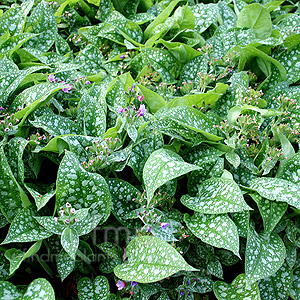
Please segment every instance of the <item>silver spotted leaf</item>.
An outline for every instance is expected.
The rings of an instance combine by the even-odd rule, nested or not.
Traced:
[[[142,236],[134,239],[127,245],[127,253],[128,261],[125,263],[115,267],[114,272],[116,276],[123,280],[130,281],[136,281],[142,283],[150,283],[158,281],[176,273],[181,270],[190,271],[195,271],[197,270],[187,264],[183,258],[175,248],[160,239],[153,236]]]
[[[237,300],[261,300],[260,295],[259,289],[257,283],[253,283],[250,287],[251,288],[248,287],[245,274],[240,274],[232,281],[231,285],[221,281],[216,281],[213,288],[215,295],[216,296],[218,300],[232,299]]]
[[[60,253],[57,255],[56,264],[57,270],[61,278],[61,281],[64,281],[67,276],[72,272],[75,266],[75,261],[63,248]]]
[[[9,270],[10,264],[8,260],[6,259],[5,254],[5,249],[0,249],[0,281],[5,280],[7,280],[9,277]],[[0,294],[1,296],[1,292]]]
[[[34,299],[39,300],[55,300],[55,296],[54,291],[51,285],[46,279],[42,278],[37,278],[39,279],[36,279],[31,282],[22,298],[18,298],[21,300],[30,300]]]
[[[235,224],[236,224],[239,236],[246,238],[248,234],[249,223],[250,219],[250,212],[248,211],[243,211],[241,212],[231,213],[231,217]]]
[[[287,180],[276,178],[267,177],[258,178],[254,179],[251,183],[250,188],[254,190],[263,197],[273,201],[275,200],[281,202],[285,202],[299,209],[300,209],[300,189],[298,185],[291,182]]]
[[[279,178],[287,180],[292,182],[296,184],[299,184],[300,182],[300,152],[294,155],[294,156],[287,160],[283,166],[281,174],[280,173]]]
[[[148,203],[150,202],[153,196],[156,189],[164,184],[169,181],[187,173],[196,170],[200,168],[196,166],[188,163],[183,160],[181,156],[170,150],[164,149],[160,149],[153,152],[147,160],[144,166],[143,173],[143,178],[147,193]]]
[[[189,129],[202,134],[205,138],[209,140],[216,141],[223,139],[218,136],[218,132],[216,128],[213,127],[213,122],[205,115],[203,113],[192,107],[186,106],[178,106],[165,111],[160,117],[161,120],[165,118],[170,119]]]
[[[186,206],[191,209],[195,211],[200,212],[207,214],[221,214],[229,212],[238,212],[251,209],[244,200],[243,195],[239,187],[233,180],[225,178],[220,178],[214,177],[204,181],[200,186],[196,197],[190,197],[188,194],[181,197],[180,201]]]
[[[213,259],[210,259],[207,265],[207,271],[214,276],[218,278],[223,279],[223,271],[221,262],[215,257],[211,258]]]
[[[284,261],[286,254],[285,245],[277,233],[273,233],[269,236],[263,233],[259,234],[250,226],[247,241],[245,257],[245,270],[247,282],[251,285],[255,282],[261,279],[268,277],[276,273],[282,265]]]
[[[187,213],[184,218],[187,226],[196,237],[200,238],[203,242],[218,248],[226,249],[232,251],[235,255],[239,257],[239,237],[237,229],[235,224],[226,214],[218,215],[207,215],[200,213],[196,212],[191,218]]]
[[[183,68],[180,79],[181,79],[181,82],[188,82],[192,81],[193,82],[197,80],[199,78],[198,73],[207,73],[208,69],[208,65],[206,57],[204,55],[200,55],[196,57],[187,62]]]
[[[88,208],[93,205],[97,207],[93,209],[93,214],[99,214],[103,216],[103,221],[107,219],[110,214],[111,206],[111,198],[109,189],[105,180],[101,175],[88,172],[83,168],[74,154],[67,151],[59,167],[56,185],[57,185],[56,202],[57,207],[64,206],[68,201],[75,209]]]
[[[291,288],[293,280],[293,273],[291,269],[285,264],[284,264],[275,274],[269,277],[263,279],[258,282],[259,290],[260,290],[261,300],[277,299],[286,300],[287,300],[289,296],[289,292]]]
[[[22,293],[11,283],[7,281],[0,281],[0,298],[2,299],[17,300],[22,299]]]
[[[90,278],[86,277],[80,279],[77,286],[78,290],[78,299],[81,300],[91,300],[89,299],[98,300],[107,300],[109,296],[109,289],[110,291],[109,283],[107,278],[103,276],[97,276],[93,282]]]
[[[71,258],[75,260],[75,259],[79,244],[79,237],[77,232],[74,228],[70,227],[68,227],[64,229],[61,236],[61,244],[64,250],[68,253]]]
[[[5,239],[2,243],[3,244],[11,243],[16,242],[31,242],[40,240],[45,239],[51,236],[52,232],[48,231],[37,222],[34,217],[36,214],[35,210],[31,207],[27,207],[20,211],[14,219],[10,226],[9,230]]]
[[[30,122],[34,127],[41,128],[48,132],[50,134],[54,136],[57,136],[71,134],[79,134],[77,135],[83,134],[83,132],[82,128],[80,128],[78,124],[71,120],[62,116],[53,114],[51,115],[43,115]]]
[[[281,219],[285,213],[288,207],[288,204],[284,202],[279,202],[271,201],[262,197],[261,196],[256,194],[252,194],[251,196],[255,202],[256,202],[264,223],[264,230],[267,234],[271,234],[275,227]]]
[[[299,267],[295,269],[293,273],[293,283],[291,289],[290,294],[293,298],[295,300],[299,300],[300,298],[300,269]]]

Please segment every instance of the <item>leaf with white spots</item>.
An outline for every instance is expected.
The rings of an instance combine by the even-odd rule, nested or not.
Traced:
[[[56,202],[57,207],[64,206],[66,202],[70,202],[75,209],[88,208],[95,204],[96,208],[93,210],[93,214],[99,214],[103,216],[103,221],[107,219],[110,214],[111,206],[111,198],[109,189],[103,177],[99,174],[87,172],[80,164],[78,160],[74,154],[67,151],[59,167],[56,185],[57,185]]]
[[[103,56],[101,51],[96,47],[91,44],[90,44],[81,51],[80,51],[76,57],[75,61],[86,74],[90,75],[99,73],[103,68],[102,61],[104,61],[105,60]]]
[[[246,238],[248,234],[249,223],[250,219],[250,212],[248,211],[243,211],[241,212],[231,213],[231,217],[235,224],[236,224],[239,236]]]
[[[165,119],[170,119],[196,132],[200,133],[209,140],[216,141],[223,139],[218,136],[218,132],[216,128],[213,127],[213,122],[204,114],[196,109],[192,107],[184,106],[178,106],[165,111],[160,117],[160,119],[167,118]]]
[[[216,281],[213,288],[215,295],[216,296],[218,300],[232,299],[237,300],[261,300],[259,290],[257,283],[254,283],[249,287],[247,283],[245,274],[239,274],[233,281],[230,285],[224,282],[220,281]]]
[[[40,300],[55,300],[55,296],[54,291],[51,285],[46,279],[42,278],[38,278],[31,282],[26,291],[24,295],[21,299],[22,300],[33,300],[31,299]]]
[[[270,234],[270,237],[264,233],[258,234],[250,225],[248,233],[246,249],[245,258],[245,271],[247,280],[250,285],[259,280],[270,276],[277,272],[282,265],[284,261],[286,254],[285,246],[283,242],[279,236],[275,233]]]
[[[294,270],[293,275],[293,281],[290,293],[290,296],[293,297],[294,300],[299,300],[300,298],[300,269],[298,266],[298,268]]]
[[[144,166],[143,173],[143,178],[147,193],[148,203],[150,202],[153,196],[156,189],[164,184],[169,181],[187,173],[198,169],[198,167],[187,163],[180,156],[174,152],[170,150],[164,149],[160,149],[153,152],[147,160]]]
[[[293,279],[293,273],[291,269],[285,264],[284,264],[275,274],[267,278],[263,279],[258,282],[259,290],[260,290],[261,300],[278,299],[287,300],[288,298],[290,289],[292,285]]]
[[[168,84],[172,84],[175,83],[180,70],[180,66],[178,62],[174,56],[166,49],[154,48],[145,48],[140,51],[140,53],[133,58],[130,63],[131,69],[134,69],[137,74],[143,69],[145,65],[151,66],[161,77],[162,81]]]
[[[62,249],[60,253],[58,255],[56,260],[56,264],[58,272],[61,278],[61,281],[64,281],[67,276],[72,272],[75,266],[75,261],[66,251]]]
[[[8,260],[6,259],[5,254],[5,249],[0,249],[0,281],[5,280],[7,280],[9,277],[9,270],[10,264]],[[1,287],[0,289],[1,291]]]
[[[26,23],[25,32],[33,33],[38,35],[27,42],[27,47],[34,48],[47,52],[51,47],[55,41],[55,37],[58,31],[57,27],[57,23],[53,12],[50,7],[46,2],[40,2],[35,8],[28,19]]]
[[[200,185],[197,196],[195,197],[190,197],[188,194],[181,197],[180,201],[186,206],[191,209],[195,211],[200,212],[207,214],[221,214],[229,212],[238,212],[251,209],[244,200],[243,195],[239,187],[233,180],[225,178],[218,178],[214,177],[206,180]]]
[[[43,129],[54,136],[57,136],[71,134],[82,134],[83,132],[82,128],[80,128],[78,124],[71,120],[62,116],[53,114],[54,115],[43,115],[30,122],[34,127],[41,128]]]
[[[264,230],[267,234],[271,234],[277,224],[281,219],[287,210],[288,206],[288,204],[284,202],[277,202],[271,201],[262,197],[261,196],[256,194],[252,194],[251,196],[255,202],[256,202],[264,223]]]
[[[195,57],[185,64],[181,73],[180,78],[181,82],[188,82],[192,81],[193,82],[195,81],[200,77],[196,74],[201,73],[207,73],[208,69],[208,65],[206,57],[204,55],[200,55],[196,57]]]
[[[195,271],[197,270],[187,264],[181,255],[177,251],[177,250],[167,243],[153,236],[142,236],[134,239],[127,245],[127,253],[128,261],[125,263],[115,267],[114,272],[116,276],[123,280],[130,281],[136,281],[142,283],[149,283],[158,281],[176,273],[181,270],[190,271]]]
[[[283,166],[282,171],[279,176],[279,178],[287,180],[292,182],[296,184],[299,184],[300,182],[300,152],[294,155],[294,156],[287,160]]]
[[[250,188],[254,190],[263,197],[273,201],[275,200],[279,202],[285,202],[299,209],[300,209],[300,189],[298,185],[291,182],[287,180],[276,178],[267,177],[258,178],[254,179],[251,183]]]
[[[232,251],[235,255],[239,256],[239,237],[235,223],[225,214],[219,215],[205,215],[201,213],[196,212],[191,218],[187,213],[184,218],[184,219],[188,227],[195,236],[199,238],[204,242],[218,248],[223,248]]]
[[[20,291],[11,283],[7,281],[0,281],[0,297],[1,299],[16,300],[22,299],[22,295]]]
[[[69,254],[72,259],[75,259],[79,244],[79,237],[77,232],[74,228],[70,227],[66,227],[62,233],[61,238],[61,244],[65,251]]]
[[[10,226],[9,230],[5,239],[2,243],[3,244],[11,243],[16,242],[31,242],[41,240],[49,237],[53,234],[38,224],[34,217],[36,215],[35,210],[31,207],[27,207],[20,211],[14,219]]]
[[[125,216],[132,212],[134,210],[140,208],[140,203],[136,201],[133,201],[133,199],[138,199],[140,192],[138,189],[133,186],[128,182],[120,179],[112,178],[108,178],[107,183],[109,187],[112,199],[112,213],[123,225],[127,225],[133,222],[125,219]]]
[[[213,259],[210,259],[207,265],[207,271],[214,276],[218,278],[223,279],[223,271],[221,262],[215,257],[211,258]]]
[[[195,20],[195,30],[200,33],[204,32],[211,24],[218,25],[218,22],[220,17],[219,8],[217,4],[208,3],[210,4],[197,3],[199,4],[190,7],[193,14],[194,14]]]
[[[81,278],[79,281],[77,286],[78,290],[78,296],[79,300],[91,300],[89,299],[98,300],[107,300],[109,295],[109,289],[110,291],[109,283],[106,277],[102,276],[97,276],[93,281],[87,277]]]

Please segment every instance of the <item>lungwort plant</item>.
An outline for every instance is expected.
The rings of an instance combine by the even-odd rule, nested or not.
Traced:
[[[229,299],[254,300],[300,300],[300,154],[299,149],[300,119],[300,6],[292,1],[253,1],[233,0],[205,3],[194,0],[60,0],[56,2],[35,0],[13,1],[2,0],[0,7],[0,229],[0,299],[187,300]]]

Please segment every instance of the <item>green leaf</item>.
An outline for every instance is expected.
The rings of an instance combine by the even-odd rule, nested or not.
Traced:
[[[201,213],[196,212],[191,218],[187,213],[184,218],[184,219],[188,227],[195,236],[199,238],[204,242],[218,248],[223,248],[231,251],[239,257],[239,238],[238,234],[237,229],[234,223],[226,214],[220,215],[205,215]]]
[[[239,236],[246,238],[248,234],[249,225],[250,217],[250,212],[248,211],[243,211],[241,212],[231,213],[231,217],[235,224],[236,224]]]
[[[257,178],[251,181],[250,188],[254,190],[263,197],[273,201],[275,200],[279,202],[285,202],[299,209],[300,209],[300,190],[297,184],[295,184],[287,180],[276,178],[266,177],[261,178]]]
[[[42,241],[38,241],[29,248],[25,253],[22,251],[18,249],[12,248],[6,251],[5,253],[5,257],[9,260],[10,264],[10,268],[9,271],[11,276],[19,267],[24,260],[37,253],[39,250],[42,244]]]
[[[93,214],[98,213],[103,216],[104,222],[110,214],[111,206],[111,198],[108,186],[104,179],[101,175],[87,172],[80,164],[75,155],[67,151],[60,165],[58,172],[56,186],[57,184],[56,203],[57,207],[63,206],[68,202],[72,204],[76,209],[87,208],[91,207],[93,205],[97,207],[93,209]]]
[[[194,58],[185,64],[182,71],[180,76],[181,82],[188,82],[192,81],[193,82],[195,81],[200,77],[196,74],[201,73],[207,73],[208,69],[208,65],[206,57],[203,55],[201,55]]]
[[[254,3],[246,6],[241,10],[238,16],[237,23],[237,27],[253,28],[257,38],[261,39],[265,39],[271,36],[272,28],[272,23],[271,19],[270,14],[267,9],[262,6],[262,5],[258,3]]]
[[[221,137],[217,136],[218,132],[213,126],[213,122],[205,115],[196,109],[192,107],[184,106],[178,106],[165,111],[160,115],[160,119],[165,118],[170,119],[177,122],[182,125],[194,131],[202,134],[206,138],[213,141],[217,141],[222,139]]]
[[[291,289],[290,296],[293,297],[294,300],[298,300],[300,299],[299,294],[300,296],[300,290],[299,286],[300,280],[300,269],[298,266],[298,268],[294,270],[293,275],[293,283]]]
[[[255,282],[259,280],[270,276],[277,272],[282,265],[284,261],[286,253],[284,244],[281,239],[276,233],[272,233],[269,237],[264,233],[258,234],[250,225],[248,234],[247,243],[245,257],[245,268],[246,278],[247,282],[251,285]]]
[[[294,182],[292,183],[299,184],[300,182],[300,152],[299,152],[293,156],[289,159],[287,160],[283,166],[282,171],[279,176],[279,178],[289,181]]]
[[[50,192],[46,193],[43,195],[42,195],[38,192],[32,188],[31,189],[28,185],[24,184],[26,188],[31,195],[34,199],[37,207],[37,210],[39,210],[46,205],[51,198],[55,195],[56,191],[57,190],[54,190]]]
[[[258,284],[260,292],[261,298],[262,300],[277,299],[287,300],[289,295],[289,291],[292,285],[293,279],[293,273],[285,263],[275,274],[267,278],[260,280]]]
[[[259,209],[261,215],[263,219],[264,227],[266,234],[271,234],[277,224],[281,219],[287,210],[288,204],[284,202],[276,202],[263,198],[259,195],[255,194],[257,195],[251,195],[255,202],[256,202]]]
[[[55,296],[54,291],[51,285],[46,279],[42,278],[38,278],[31,282],[27,289],[27,290],[24,295],[21,299],[24,300],[30,300],[34,299],[45,300],[55,300]]]
[[[218,300],[230,299],[243,300],[249,299],[254,300],[261,300],[260,295],[259,289],[257,283],[254,283],[249,287],[247,283],[245,274],[239,274],[233,281],[230,285],[224,282],[220,281],[216,281],[213,288],[215,295],[216,296]]]
[[[64,281],[68,275],[72,272],[75,266],[75,261],[63,248],[60,253],[58,255],[56,261],[57,270],[61,278],[61,281]]]
[[[78,124],[71,120],[62,116],[53,114],[54,115],[43,115],[30,122],[34,127],[41,128],[48,132],[49,133],[54,136],[57,136],[71,134],[82,134],[83,132],[82,128],[79,127]]]
[[[198,170],[198,167],[187,163],[177,154],[169,150],[164,149],[160,149],[153,152],[147,160],[144,167],[143,172],[143,178],[147,193],[148,204],[150,202],[153,196],[156,189],[171,180],[187,173],[194,170]]]
[[[62,233],[61,238],[61,244],[65,251],[69,254],[72,259],[75,259],[79,244],[79,237],[77,232],[74,228],[70,227],[66,227]]]
[[[128,262],[127,262],[114,268],[114,272],[116,276],[123,280],[132,281],[136,281],[142,283],[152,283],[163,279],[181,270],[190,271],[195,271],[197,270],[187,264],[183,258],[172,246],[158,238],[151,236],[142,236],[134,239],[127,245],[127,252]]]
[[[200,186],[196,197],[191,197],[187,195],[182,196],[180,200],[184,205],[191,209],[195,211],[200,212],[207,214],[221,214],[229,212],[237,212],[251,209],[244,200],[242,193],[238,185],[234,181],[230,179],[220,178],[211,178],[204,181]]]
[[[36,214],[32,207],[27,207],[20,211],[14,219],[10,226],[8,233],[5,239],[2,243],[3,244],[11,243],[16,242],[31,242],[40,240],[45,239],[51,236],[52,234],[51,232],[45,229],[36,221],[34,217]]]
[[[86,277],[80,279],[77,286],[78,290],[78,296],[79,300],[87,300],[91,299],[98,300],[107,300],[109,296],[109,289],[110,291],[109,283],[106,277],[102,276],[97,276],[93,282],[90,278]]]
[[[14,300],[22,299],[22,295],[18,289],[11,283],[7,281],[0,281],[0,295],[1,299],[5,299]]]
[[[223,279],[223,271],[221,262],[216,258],[212,258],[214,259],[210,259],[207,265],[207,271],[214,276],[218,278]]]

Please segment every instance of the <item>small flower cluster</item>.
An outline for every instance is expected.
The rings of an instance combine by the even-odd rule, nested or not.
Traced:
[[[146,114],[147,110],[144,104],[141,104],[138,110],[136,110],[135,106],[124,108],[120,106],[116,110],[118,114],[126,118],[127,123],[129,124],[133,124],[135,120],[135,118],[142,116],[143,116]]]
[[[298,105],[297,101],[286,96],[286,94],[282,94],[284,95],[277,97],[273,97],[273,101],[274,100],[278,103],[279,107],[278,110],[284,112],[288,113],[292,111],[292,110],[296,110],[298,109]]]
[[[59,82],[65,84],[65,87],[61,89],[63,92],[68,93],[73,89],[72,85],[70,83],[66,83],[63,81]],[[56,82],[57,84],[58,80],[58,79],[54,77],[56,76],[52,74],[51,73],[48,77],[49,82]]]
[[[106,138],[103,142],[98,141],[94,141],[92,142],[92,146],[86,147],[86,150],[89,150],[92,154],[88,162],[83,162],[81,165],[87,170],[91,172],[96,172],[104,168],[105,168],[111,164],[110,157],[114,152],[120,148],[121,144],[120,140],[118,138],[112,139],[114,138]]]
[[[247,91],[245,96],[243,97],[241,97],[240,102],[239,100],[238,104],[245,105],[243,104],[255,106],[259,105],[259,101],[263,95],[263,92],[260,90],[258,91],[250,87],[249,87]]]
[[[40,143],[44,144],[47,144],[53,136],[52,135],[47,133],[41,134],[38,132],[36,133],[31,135],[26,139],[28,140],[35,143],[37,145],[42,144]]]
[[[77,35],[75,32],[72,38],[69,38],[70,43],[71,41],[76,45],[82,41],[82,37],[81,35]]]
[[[59,213],[59,217],[54,217],[54,221],[63,224],[67,224],[67,225],[71,224],[71,225],[79,221],[77,217],[76,219],[76,212],[75,208],[73,208],[71,204],[67,202],[65,206],[64,207],[60,207]]]
[[[62,14],[63,19],[65,19],[68,24],[73,26],[74,24],[74,19],[70,19],[72,18],[72,14],[70,12],[66,11]]]
[[[161,79],[160,76],[157,71],[155,71],[149,66],[147,66],[147,71],[146,69],[145,75],[139,78],[138,81],[140,84],[149,88],[154,91],[157,84]]]
[[[15,114],[14,113],[10,114],[9,113],[4,113],[4,112],[7,110],[2,107],[0,107],[0,132],[1,135],[8,135],[12,133],[15,133],[16,127],[15,125],[19,122],[19,120],[15,118]],[[2,114],[1,116],[1,113],[5,114]]]
[[[177,89],[176,86],[174,85],[167,85],[166,83],[162,82],[158,85],[156,85],[155,90],[156,88],[156,92],[165,97],[169,98],[173,97],[177,90],[178,89],[181,89],[178,87]]]
[[[79,78],[75,78],[75,84],[74,84],[76,89],[79,89],[83,88],[87,85],[91,85],[91,81],[90,81],[85,77],[83,76]]]
[[[126,284],[125,282],[118,280],[116,284],[116,285],[119,291],[120,290],[121,290],[125,288]],[[132,289],[134,289],[138,284],[139,283],[135,281],[131,281],[131,285],[130,283]],[[132,292],[131,294],[133,294]]]
[[[197,90],[201,92],[202,93],[204,93],[210,84],[216,81],[217,81],[217,79],[214,74],[203,73],[201,72],[196,74],[198,75],[198,79],[196,83],[197,85]]]

